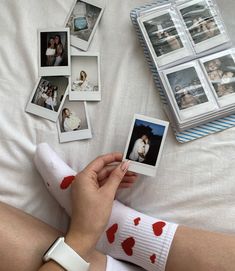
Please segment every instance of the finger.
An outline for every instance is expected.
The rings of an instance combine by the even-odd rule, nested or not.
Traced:
[[[121,183],[118,188],[118,189],[122,189],[131,188],[133,184],[134,183]]]
[[[90,170],[96,172],[97,174],[107,165],[114,162],[120,162],[122,159],[122,153],[116,152],[114,152],[109,154],[103,155],[98,157],[89,164],[85,169],[86,170]]]
[[[99,182],[103,180],[108,177],[113,170],[118,166],[115,165],[107,165],[109,166],[105,166],[97,175],[98,180]],[[136,173],[127,171],[124,177],[125,180],[126,176],[130,176],[131,178],[131,176],[135,177],[133,176],[137,177],[139,175],[137,174]]]
[[[129,183],[132,184],[136,182],[138,177],[139,176],[124,176],[121,182],[121,184],[125,183]],[[108,180],[108,178],[106,178],[100,181],[99,182],[100,187],[104,185]]]
[[[114,197],[118,188],[126,173],[129,167],[130,161],[126,161],[117,166],[115,170],[113,170],[109,177],[108,177],[106,182],[103,186],[103,189],[106,189],[107,193],[112,194],[113,198]]]

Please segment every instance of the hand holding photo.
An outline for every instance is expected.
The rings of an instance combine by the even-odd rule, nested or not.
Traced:
[[[73,4],[72,8],[66,21],[66,27],[70,27],[71,39],[71,45],[81,49],[87,51],[93,37],[98,24],[101,18],[104,8],[100,1],[94,0],[75,0]]]
[[[60,29],[46,29],[38,31],[39,45],[39,76],[48,75],[70,75],[70,46],[69,37],[70,37],[68,28],[64,28]]]
[[[159,164],[160,158],[162,151],[168,128],[169,123],[165,121],[160,120],[136,114],[135,113],[128,138],[127,144],[124,152],[123,161],[131,160],[129,168],[130,172],[131,171],[149,176],[155,176],[158,164]]]

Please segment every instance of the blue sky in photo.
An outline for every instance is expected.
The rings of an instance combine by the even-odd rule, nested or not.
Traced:
[[[158,124],[153,123],[141,120],[136,119],[135,124],[135,126],[138,126],[143,125],[147,127],[148,126],[152,128],[152,131],[154,135],[158,135],[162,136],[164,132],[165,128],[165,126]]]

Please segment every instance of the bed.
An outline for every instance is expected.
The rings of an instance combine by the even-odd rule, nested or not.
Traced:
[[[0,19],[1,48],[0,53],[0,128],[0,163],[1,167],[0,190],[0,200],[23,210],[59,229],[64,230],[68,223],[68,218],[64,211],[48,192],[32,161],[37,143],[46,142],[77,172],[98,155],[114,151],[124,151],[125,146],[133,114],[138,113],[165,120],[167,119],[161,104],[160,98],[129,16],[131,10],[137,6],[153,2],[149,0],[136,0],[126,1],[106,0],[106,8],[89,50],[100,53],[101,63],[102,102],[88,102],[88,110],[92,127],[93,139],[60,144],[55,123],[25,112],[25,107],[38,78],[37,37],[37,28],[62,27],[74,0],[49,0],[33,1],[1,0]],[[141,176],[139,180],[131,189],[118,192],[117,198],[124,203],[140,211],[159,218],[194,227],[230,233],[235,233],[235,131],[235,127],[189,143],[181,144],[177,142],[171,129],[169,129],[161,161],[155,178]],[[231,37],[235,42],[234,0],[223,1],[218,2]]]

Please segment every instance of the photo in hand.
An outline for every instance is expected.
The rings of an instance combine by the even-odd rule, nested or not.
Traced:
[[[79,52],[73,47],[71,58],[71,88],[69,94],[70,100],[77,100],[96,101],[101,101],[100,76],[100,58],[98,53],[83,53]]]
[[[70,101],[67,95],[58,119],[57,125],[59,136],[60,143],[61,142],[66,142],[78,140],[87,139],[92,137],[91,133],[91,129],[88,115],[86,102],[78,101]]]
[[[38,31],[39,39],[39,76],[54,75],[70,75],[70,51],[69,32],[69,28],[65,29],[47,29]]]
[[[154,176],[156,173],[156,168],[159,162],[160,157],[165,139],[168,127],[168,122],[163,121],[136,114],[133,121],[129,135],[128,141],[125,149],[124,156],[124,160],[130,160],[132,161],[129,168],[132,171],[146,175],[150,176]]]
[[[82,1],[80,0],[76,0],[73,4],[72,8],[66,21],[66,27],[70,27],[71,39],[71,45],[72,45],[86,51],[88,48],[95,31],[103,12],[103,7],[99,1],[95,0],[87,0]]]
[[[54,121],[56,121],[67,91],[69,83],[68,77],[62,76],[44,76],[39,79],[28,103],[25,111],[45,118]]]

